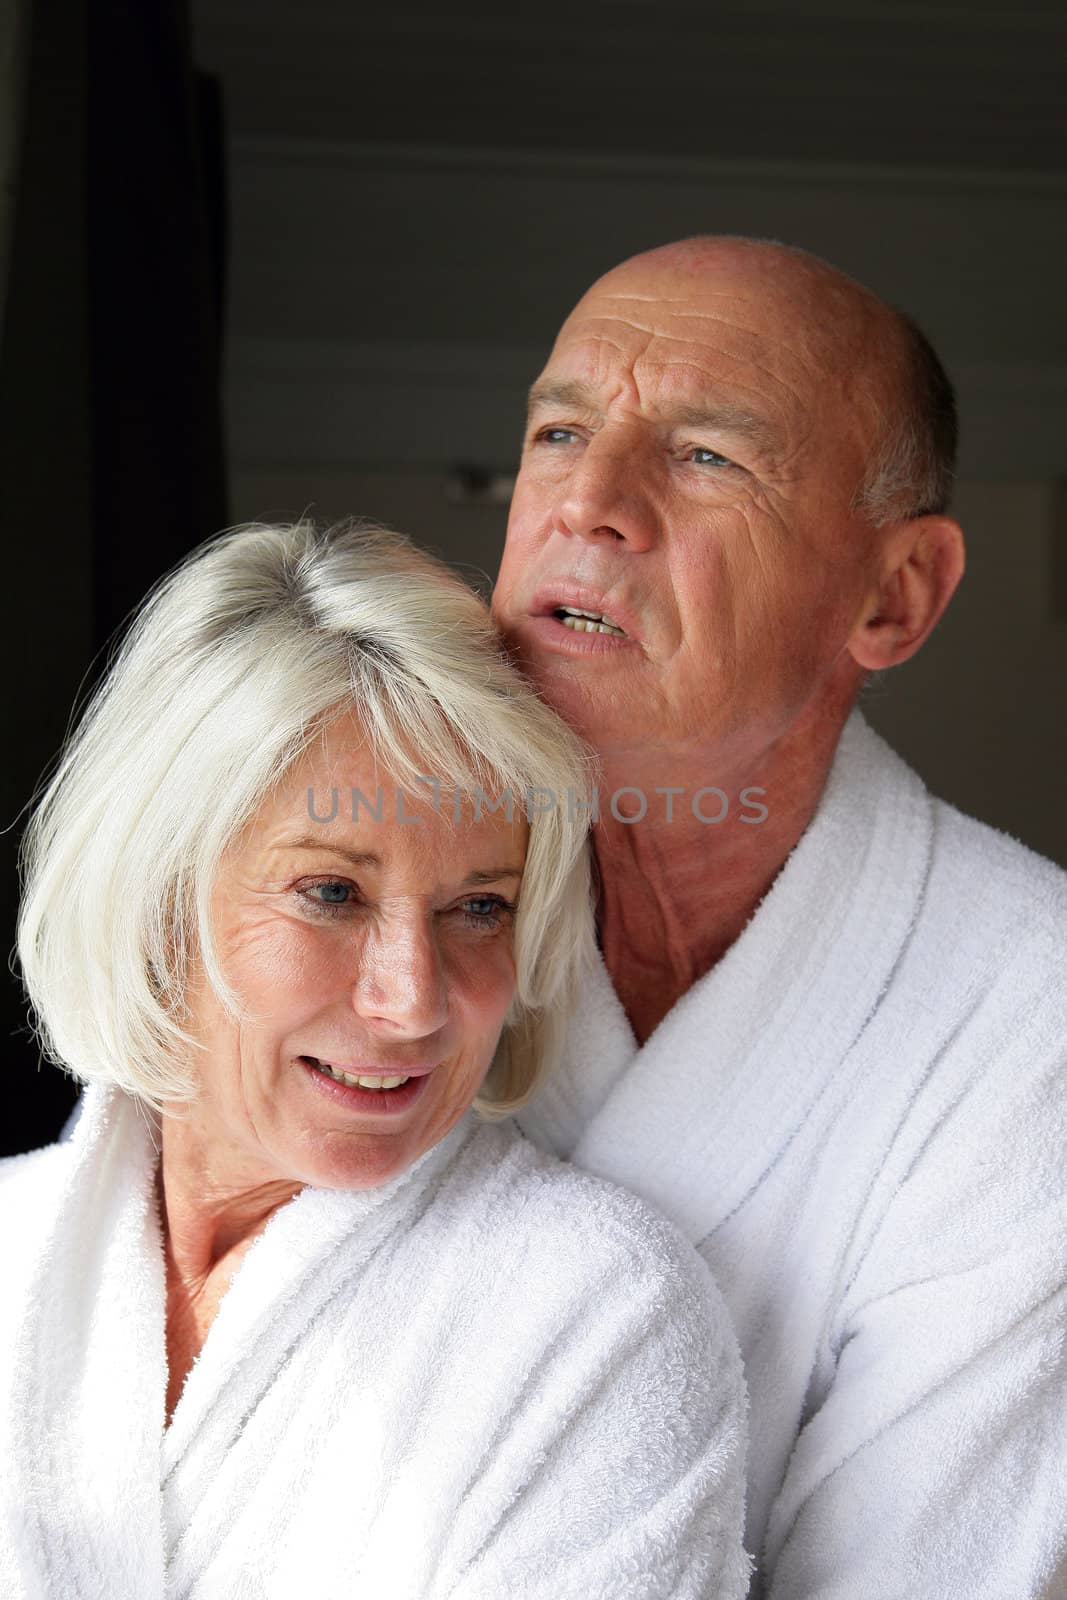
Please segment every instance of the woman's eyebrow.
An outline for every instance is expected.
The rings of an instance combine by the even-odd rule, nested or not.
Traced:
[[[294,839],[282,839],[276,842],[276,848],[323,851],[339,856],[355,867],[382,867],[382,859],[377,853],[364,850],[354,850],[324,838],[302,836]],[[497,867],[472,870],[462,881],[463,886],[495,882],[506,879],[522,880],[523,867],[508,863]]]
[[[302,836],[297,838],[283,838],[275,841],[275,848],[284,849],[324,851],[340,856],[355,867],[373,866],[379,868],[382,864],[381,857],[374,852],[363,850],[354,850],[332,841],[327,837]]]

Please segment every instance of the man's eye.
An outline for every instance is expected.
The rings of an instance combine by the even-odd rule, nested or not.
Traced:
[[[557,444],[571,443],[578,437],[573,430],[561,427],[548,427],[540,430],[534,435],[534,441],[538,443]]]
[[[716,467],[733,466],[733,462],[721,454],[706,447],[692,447],[690,454],[696,464]]]

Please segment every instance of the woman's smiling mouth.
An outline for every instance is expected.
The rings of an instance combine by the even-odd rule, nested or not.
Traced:
[[[375,1113],[395,1113],[403,1111],[421,1097],[431,1073],[428,1069],[409,1076],[394,1075],[384,1076],[368,1074],[351,1075],[311,1056],[302,1056],[297,1059],[310,1084],[336,1104],[346,1106],[355,1111]]]

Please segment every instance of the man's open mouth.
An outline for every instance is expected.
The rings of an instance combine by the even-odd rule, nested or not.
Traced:
[[[553,615],[567,627],[575,631],[604,633],[620,637],[627,637],[624,630],[615,623],[610,617],[600,613],[569,606],[562,606],[555,608]]]

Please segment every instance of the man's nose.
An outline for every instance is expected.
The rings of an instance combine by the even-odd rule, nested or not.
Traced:
[[[648,549],[654,542],[659,528],[653,493],[653,465],[638,444],[627,437],[612,438],[602,434],[594,436],[574,458],[574,463],[566,479],[556,509],[560,532],[585,540],[596,541],[614,539],[637,551]]]
[[[363,1019],[381,1025],[383,1036],[411,1038],[428,1036],[442,1028],[448,1016],[448,994],[446,977],[434,931],[423,918],[387,919],[361,944],[358,969],[353,988],[353,1007]]]

